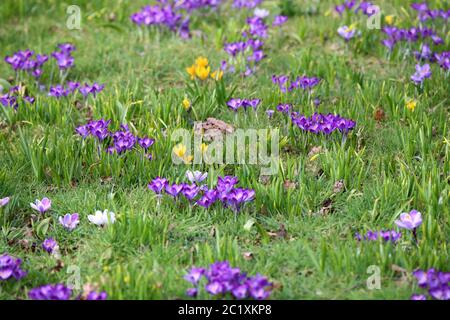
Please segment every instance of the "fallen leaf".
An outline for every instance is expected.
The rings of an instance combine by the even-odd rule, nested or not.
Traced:
[[[374,119],[379,122],[383,121],[385,118],[385,113],[383,109],[382,108],[378,108],[375,112],[374,115]]]

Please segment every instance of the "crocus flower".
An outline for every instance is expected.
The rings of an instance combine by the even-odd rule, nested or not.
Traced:
[[[9,203],[10,199],[9,197],[5,197],[5,198],[0,199],[0,208],[5,206]]]
[[[255,8],[254,11],[254,16],[260,18],[265,18],[270,15],[270,12],[269,11],[265,9]]]
[[[59,221],[61,225],[65,227],[66,229],[70,231],[74,230],[79,223],[79,217],[78,213],[73,213],[75,214],[67,214],[63,216],[65,217],[59,217]]]
[[[32,300],[70,300],[72,294],[72,290],[62,284],[58,284],[54,285],[49,284],[45,285],[32,289],[28,294],[29,298]]]
[[[207,172],[203,173],[199,171],[195,171],[193,172],[188,170],[187,172],[186,170],[186,176],[191,183],[195,183],[197,184],[203,181],[207,178],[208,174]]]
[[[30,206],[37,211],[38,211],[41,213],[43,213],[47,211],[51,208],[51,200],[45,197],[41,200],[35,200],[35,203],[30,203]]]
[[[157,177],[151,181],[148,185],[148,188],[153,191],[157,194],[161,194],[161,193],[168,184],[168,183],[167,179],[158,177]]]
[[[201,268],[192,268],[188,274],[184,278],[196,287],[188,289],[187,295],[196,297],[200,288],[199,284],[201,278],[206,278],[206,283],[204,286],[205,291],[214,296],[219,295],[223,297],[228,294],[231,297],[238,299],[246,299],[250,298],[257,299],[265,299],[270,295],[272,285],[265,277],[258,275],[251,277],[248,276],[238,268],[232,268],[227,261],[215,262],[205,269]]]
[[[288,19],[288,17],[286,16],[282,16],[280,15],[275,17],[273,22],[272,25],[273,26],[275,27],[280,26],[286,23]]]
[[[411,76],[411,80],[415,82],[417,84],[422,84],[425,79],[430,78],[432,74],[431,69],[429,64],[425,64],[422,66],[419,64],[417,64],[416,67],[416,72]]]
[[[116,220],[114,212],[111,212],[106,209],[107,210],[101,211],[96,211],[94,215],[88,215],[88,220],[95,225],[103,227],[110,224],[114,224]]]
[[[88,293],[85,300],[92,300],[94,301],[107,300],[107,293],[105,292],[100,292],[92,291]]]
[[[21,268],[22,260],[18,258],[16,258],[5,253],[6,254],[0,255],[0,281],[5,280],[7,280],[11,278],[16,278],[14,279],[19,280],[24,277],[27,273],[23,270]]]
[[[408,213],[403,213],[400,215],[400,219],[396,220],[395,224],[401,228],[407,229],[409,230],[413,230],[420,226],[422,223],[422,218],[421,213],[416,210],[413,210]]]
[[[181,185],[174,184],[170,185],[168,183],[165,187],[165,192],[175,198],[179,196],[184,187],[184,185],[180,184]]]
[[[427,300],[426,296],[421,294],[416,294],[412,295],[410,300]]]
[[[52,238],[47,238],[49,239],[45,239],[42,244],[42,248],[46,251],[51,254],[52,253],[57,249],[58,245],[56,241]]]
[[[345,25],[340,27],[339,27],[337,31],[340,36],[346,41],[348,41],[353,38],[357,34],[357,30],[355,28],[346,26]]]
[[[149,137],[146,137],[138,139],[138,142],[141,147],[146,150],[152,146],[154,144],[155,140],[153,139],[147,138]]]

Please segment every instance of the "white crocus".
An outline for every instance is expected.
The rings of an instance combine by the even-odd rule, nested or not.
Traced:
[[[269,16],[270,12],[269,11],[265,9],[255,8],[254,13],[255,16],[259,18],[267,18],[265,17]]]
[[[102,227],[110,224],[114,224],[116,219],[115,218],[115,213],[107,210],[102,211],[96,211],[94,215],[88,215],[88,220],[92,223],[98,226],[102,226]]]

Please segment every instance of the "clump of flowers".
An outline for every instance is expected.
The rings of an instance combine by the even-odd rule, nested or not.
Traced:
[[[421,22],[424,22],[430,19],[434,21],[435,20],[439,18],[440,18],[446,21],[449,19],[450,15],[450,8],[449,10],[439,9],[431,9],[429,8],[427,3],[423,2],[419,3],[412,3],[410,7],[418,13],[418,17]]]
[[[256,8],[253,15],[246,20],[247,25],[246,29],[242,32],[240,40],[233,42],[228,42],[224,44],[224,50],[229,56],[228,61],[222,61],[222,70],[233,73],[239,71],[245,77],[252,75],[255,71],[257,66],[266,56],[263,50],[264,41],[268,36],[269,27],[266,20],[270,13],[268,10]],[[272,23],[272,27],[278,27],[286,23],[288,17],[282,16],[276,16]],[[243,7],[252,8],[257,5],[257,3],[253,5],[251,1],[246,1],[244,2],[236,2],[236,7]]]
[[[186,39],[191,37],[190,30],[190,16],[192,12],[201,9],[214,9],[220,4],[221,0],[190,0],[182,1],[160,0],[158,4],[143,7],[141,10],[131,15],[130,18],[133,23],[139,26],[144,26],[148,27],[157,26],[163,26],[172,32],[177,33],[181,38]]]
[[[73,82],[69,81],[65,86],[61,85],[51,86],[48,95],[57,98],[66,97],[70,95],[75,94],[78,92],[81,93],[86,100],[90,94],[96,99],[97,94],[103,90],[105,86],[104,84],[99,84],[95,82],[91,85],[86,83],[82,85],[78,82]]]
[[[5,62],[9,64],[18,75],[22,71],[31,75],[35,78],[39,78],[42,74],[42,68],[44,64],[49,60],[47,55],[35,54],[35,52],[29,49],[25,50],[20,50],[14,53],[13,55],[5,57]]]
[[[245,8],[250,9],[254,8],[259,5],[262,1],[263,0],[234,0],[232,5],[234,8],[239,9]]]
[[[57,284],[49,284],[34,288],[29,291],[28,296],[31,300],[71,300],[73,292],[70,288],[65,286],[64,284],[59,283]],[[106,300],[107,296],[106,292],[101,292],[91,291],[86,293],[82,296],[75,297],[75,299],[80,300]]]
[[[148,184],[148,188],[161,197],[163,192],[164,192],[177,200],[181,195],[191,203],[206,208],[210,208],[215,202],[221,202],[224,207],[232,209],[235,212],[239,212],[245,204],[254,200],[255,194],[254,190],[236,187],[239,178],[230,176],[219,177],[215,188],[209,189],[207,185],[200,185],[200,182],[206,178],[206,175],[199,172],[189,173],[188,171],[187,176],[191,182],[191,184],[184,183],[178,184],[170,184],[167,179],[158,177],[156,178]]]
[[[300,76],[296,76],[295,80],[290,80],[290,77],[287,75],[272,75],[272,83],[278,85],[282,93],[290,92],[296,89],[300,88],[304,90],[311,90],[318,85],[322,80],[316,77]]]
[[[354,0],[347,0],[342,3],[335,6],[335,11],[341,15],[346,11],[350,11],[354,9],[354,13],[362,12],[365,15],[369,17],[377,13],[378,11],[376,6],[374,6],[371,2],[365,1],[361,1],[358,5],[358,1]]]
[[[292,111],[291,118],[292,122],[299,128],[304,131],[310,132],[316,134],[322,133],[328,135],[335,131],[337,131],[346,134],[355,128],[356,124],[353,120],[344,118],[339,115],[331,114],[323,115],[325,114],[314,113],[310,118]]]
[[[383,27],[382,31],[386,34],[387,38],[382,40],[382,44],[390,50],[392,50],[398,42],[404,41],[409,42],[416,42],[420,39],[424,40],[430,38],[435,45],[439,45],[443,43],[442,38],[437,35],[433,29],[426,27],[422,26],[416,27],[412,27],[408,29],[403,29],[391,26]]]
[[[17,110],[20,101],[22,101],[26,103],[32,104],[35,102],[35,98],[21,93],[23,87],[19,86],[14,86],[10,88],[8,92],[2,95],[0,95],[0,104],[1,104],[5,107],[11,107]]]
[[[375,241],[382,240],[385,242],[390,242],[395,244],[401,237],[401,233],[397,232],[394,230],[388,230],[374,231],[368,230],[364,236],[358,233],[355,234],[355,238],[359,241]]]
[[[72,293],[71,289],[62,284],[57,284],[53,285],[50,284],[46,285],[31,289],[28,294],[28,295],[31,300],[70,300]]]
[[[84,138],[91,136],[95,138],[100,142],[106,141],[110,143],[106,150],[107,152],[111,154],[115,153],[120,154],[134,150],[139,146],[147,153],[148,149],[154,144],[155,140],[147,137],[139,138],[131,133],[128,126],[123,124],[120,127],[121,129],[117,131],[110,131],[109,128],[111,121],[109,120],[99,119],[101,120],[93,120],[84,125],[82,125],[76,128],[76,132]]]
[[[227,106],[232,110],[234,111],[238,111],[238,109],[242,108],[245,110],[250,107],[254,109],[255,111],[261,102],[261,100],[259,99],[245,99],[233,98],[227,102]]]
[[[189,75],[191,80],[193,80],[198,79],[203,81],[207,79],[209,77],[217,81],[222,79],[223,75],[223,71],[219,69],[213,72],[211,72],[211,67],[207,58],[203,57],[198,57],[195,61],[195,63],[189,67],[186,68],[186,70]]]
[[[261,275],[249,276],[238,268],[232,268],[226,260],[222,262],[216,262],[212,264],[207,268],[198,268],[194,267],[185,275],[184,279],[191,283],[194,287],[187,290],[187,296],[196,297],[201,289],[201,284],[203,277],[206,282],[203,288],[210,295],[222,298],[231,297],[237,299],[254,299],[261,300],[269,297],[272,289],[272,285],[267,278]]]
[[[16,278],[14,279],[19,280],[24,277],[27,273],[27,272],[21,269],[22,261],[21,259],[13,257],[6,253],[4,253],[4,254],[0,256],[0,281],[3,280],[7,280],[11,278]]]
[[[417,279],[418,286],[422,288],[428,290],[428,294],[432,299],[441,300],[450,300],[450,272],[443,272],[432,268],[426,271],[424,270],[417,270],[413,272],[413,276]],[[425,300],[427,299],[426,295],[422,294],[415,294],[410,298],[413,300]]]

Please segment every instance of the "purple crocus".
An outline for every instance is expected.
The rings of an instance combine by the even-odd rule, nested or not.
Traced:
[[[9,197],[5,197],[5,198],[0,199],[0,208],[5,206],[9,203],[10,199]]]
[[[407,229],[409,230],[413,230],[420,226],[422,223],[422,217],[421,213],[416,210],[412,210],[408,213],[403,213],[400,215],[400,219],[396,220],[395,224],[401,228]]]
[[[72,293],[71,289],[62,284],[57,284],[53,285],[49,284],[45,285],[32,289],[28,294],[29,298],[32,300],[70,300]]]
[[[35,200],[35,203],[30,203],[30,206],[37,211],[38,211],[41,213],[43,213],[47,211],[51,208],[51,200],[45,197],[41,200]]]
[[[149,148],[154,144],[155,140],[147,137],[142,137],[144,138],[138,138],[138,144],[145,150],[147,150]]]
[[[257,299],[264,299],[269,297],[272,285],[265,276],[258,275],[251,277],[248,276],[238,268],[231,267],[227,261],[221,261],[211,264],[207,269],[199,268],[192,268],[190,272],[184,278],[196,287],[194,288],[188,289],[187,294],[190,296],[195,296],[198,294],[200,287],[199,283],[201,278],[205,278],[206,282],[204,286],[205,291],[211,295],[214,296],[226,297],[226,295],[238,299],[246,299],[250,298]]]
[[[160,195],[163,190],[167,185],[168,183],[167,179],[158,177],[157,177],[151,181],[148,185],[148,188],[157,194]]]
[[[55,251],[58,246],[57,242],[52,238],[47,238],[49,239],[45,239],[42,244],[42,248],[46,251],[51,254]]]
[[[344,26],[339,27],[337,31],[338,33],[346,42],[353,38],[357,34],[357,30],[348,26],[344,25]]]
[[[185,184],[183,188],[182,193],[187,199],[191,201],[192,200],[199,194],[200,190],[200,188],[195,184],[190,185],[186,184]]]
[[[205,269],[203,268],[192,267],[189,272],[189,273],[184,276],[184,279],[188,281],[195,286],[198,284],[201,278],[205,273]]]
[[[272,24],[272,26],[277,27],[282,25],[286,23],[288,19],[288,17],[286,16],[278,15],[277,17],[276,15]]]
[[[74,230],[79,223],[79,217],[78,213],[75,213],[71,214],[67,214],[62,217],[59,217],[59,220],[60,224],[68,230],[70,231]]]
[[[425,79],[430,78],[432,74],[431,69],[429,64],[425,64],[422,66],[419,64],[417,64],[415,68],[416,68],[416,72],[411,76],[411,80],[415,82],[417,84],[422,84]]]
[[[108,296],[106,292],[100,292],[92,291],[88,293],[85,299],[86,300],[96,301],[100,301],[107,300],[107,296]]]
[[[19,280],[24,277],[27,273],[23,270],[21,269],[22,261],[21,259],[11,256],[6,253],[2,254],[4,255],[0,255],[0,281],[7,280],[11,278],[16,278],[14,279]]]
[[[427,300],[426,296],[422,294],[415,294],[411,296],[410,300]]]
[[[165,192],[171,196],[175,198],[179,196],[184,187],[184,185],[180,184],[174,184],[170,185],[168,183],[165,187]]]

